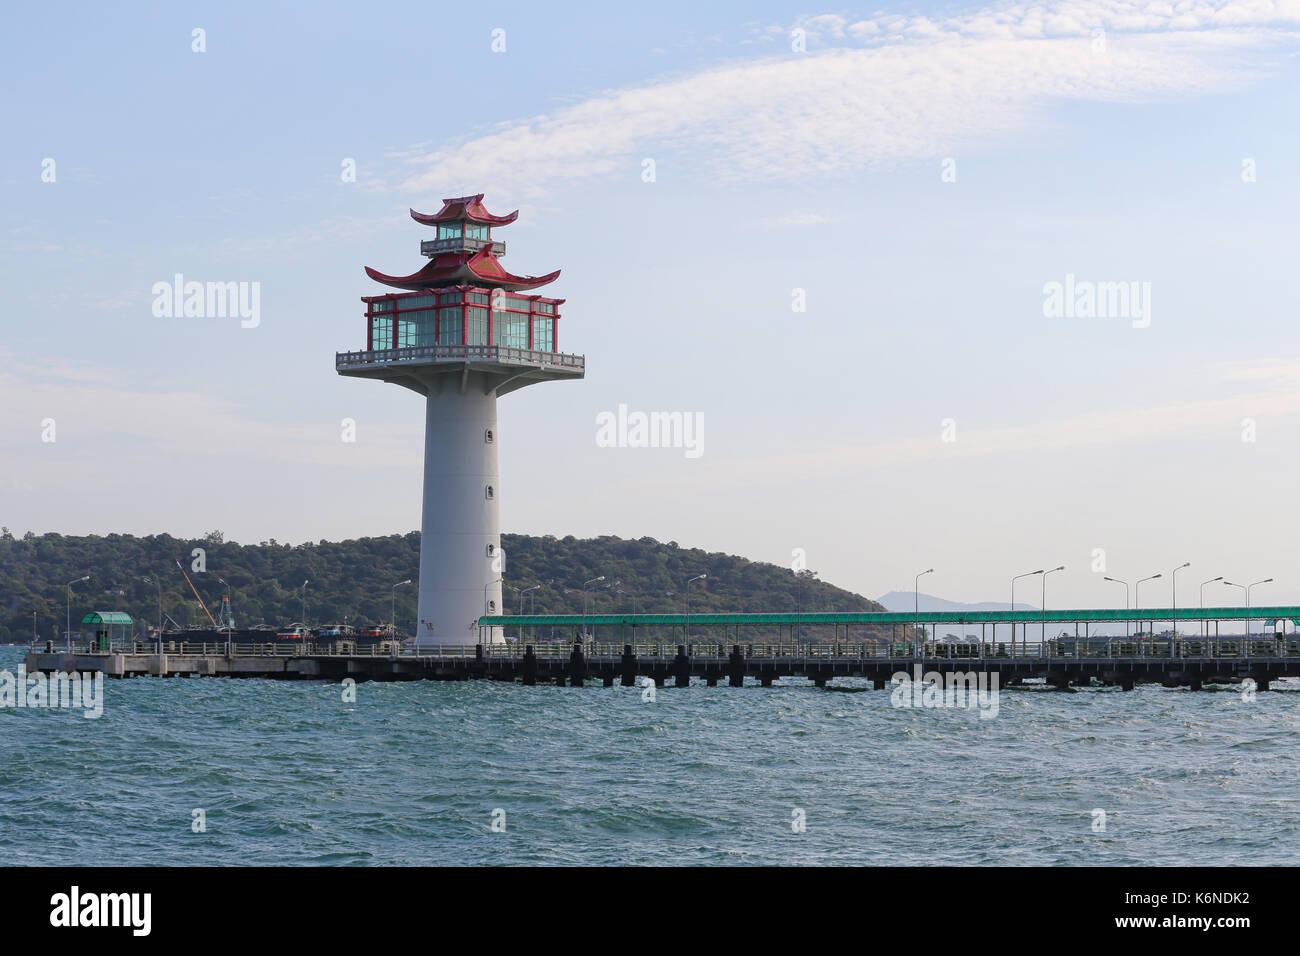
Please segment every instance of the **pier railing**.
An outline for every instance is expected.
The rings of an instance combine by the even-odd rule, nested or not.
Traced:
[[[740,643],[696,642],[684,645],[688,657],[727,659],[735,646],[746,659],[971,660],[1102,660],[1106,659],[1197,660],[1300,658],[1300,638],[1289,635],[1284,638],[1143,640],[1051,639],[1045,641],[979,642]],[[345,656],[396,657],[402,659],[518,659],[530,648],[537,659],[568,659],[579,645],[586,659],[619,659],[629,650],[638,658],[675,660],[682,645],[664,642],[635,644],[561,641],[518,644],[398,646],[395,642],[361,643],[346,641],[300,643],[283,641],[261,643],[118,641],[103,643],[82,641],[69,646],[55,641],[50,650],[61,653],[205,656],[227,655],[288,657]]]
[[[746,658],[787,659],[1077,659],[1227,659],[1265,657],[1300,657],[1300,639],[1280,639],[1162,640],[1085,640],[1057,639],[1023,642],[910,642],[818,643],[733,643],[700,642],[684,645],[689,657],[728,657],[736,645]],[[620,658],[628,647],[636,657],[675,659],[680,645],[671,642],[631,644],[590,642],[580,645],[586,658]],[[567,658],[574,652],[575,642],[539,642],[530,645],[538,658]],[[524,654],[524,645],[512,644],[485,645],[483,654],[490,658],[515,658]],[[406,650],[402,653],[438,657],[445,649]]]
[[[1082,659],[1227,659],[1265,657],[1300,657],[1300,639],[1281,639],[1162,640],[1088,640],[1054,639],[1025,642],[914,642],[819,643],[733,643],[700,642],[684,645],[688,656],[727,658],[737,645],[745,658],[788,659]],[[680,645],[672,643],[621,644],[587,643],[581,645],[586,658],[615,658],[623,656],[626,646],[638,657],[674,659]],[[575,642],[546,642],[529,645],[538,658],[567,658],[574,652]],[[524,654],[524,646],[515,644],[485,645],[485,656],[515,658]],[[439,656],[423,650],[421,656]]]

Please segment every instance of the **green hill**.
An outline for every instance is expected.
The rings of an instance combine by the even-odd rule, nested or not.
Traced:
[[[208,621],[174,562],[179,561],[190,573],[193,549],[203,548],[207,570],[189,576],[215,616],[227,581],[236,625],[342,622],[362,624],[389,620],[394,583],[418,576],[419,533],[293,545],[269,541],[250,546],[226,541],[218,531],[196,540],[164,536],[28,534],[18,540],[5,528],[0,534],[0,642],[28,642],[33,634],[33,616],[41,640],[63,633],[69,582],[89,573],[90,581],[73,585],[71,603],[73,629],[88,610],[124,610],[142,624],[157,624],[160,581],[162,611],[180,624],[204,625]],[[519,589],[541,585],[526,595],[523,610],[538,613],[583,613],[583,582],[604,575],[587,590],[588,613],[846,611],[883,610],[876,602],[818,580],[815,571],[799,572],[722,553],[712,553],[645,538],[626,540],[610,536],[588,539],[503,535],[506,612],[520,610]],[[397,625],[409,633],[415,614],[415,586],[396,589]],[[707,574],[683,595],[687,579]],[[754,630],[749,638],[770,636]]]

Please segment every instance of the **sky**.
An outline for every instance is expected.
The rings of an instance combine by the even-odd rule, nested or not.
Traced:
[[[0,44],[0,276],[8,293],[0,345],[0,522],[15,533],[199,535],[216,528],[238,542],[334,540],[419,528],[423,407],[414,393],[334,373],[334,353],[365,347],[362,295],[380,292],[362,266],[402,275],[423,265],[409,208],[433,213],[443,198],[482,192],[492,213],[520,210],[503,265],[529,276],[563,270],[545,293],[564,298],[559,348],[586,356],[585,380],[530,386],[500,400],[501,501],[504,532],[657,538],[788,566],[803,561],[823,579],[874,598],[933,566],[921,590],[957,601],[1008,601],[1013,574],[1065,564],[1050,580],[1050,606],[1123,606],[1122,581],[1163,573],[1141,589],[1142,604],[1166,603],[1176,565],[1180,605],[1196,603],[1202,580],[1260,581],[1251,603],[1300,603],[1295,482],[1300,473],[1297,242],[1300,219],[1300,0],[1065,1],[818,9],[770,2],[609,4],[251,4],[22,5],[9,11]],[[159,316],[155,287],[174,278],[257,287],[258,318]],[[619,410],[680,412],[701,428],[699,448],[604,447],[596,422]],[[1239,605],[1241,591],[1209,584],[1205,604]]]

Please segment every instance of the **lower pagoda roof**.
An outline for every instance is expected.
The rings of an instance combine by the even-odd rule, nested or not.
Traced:
[[[390,276],[367,266],[364,271],[370,278],[392,287],[414,291],[455,284],[482,284],[513,291],[537,288],[554,281],[560,274],[560,270],[538,277],[517,276],[505,270],[491,251],[491,246],[486,246],[476,252],[460,251],[436,255],[423,268],[407,276]]]

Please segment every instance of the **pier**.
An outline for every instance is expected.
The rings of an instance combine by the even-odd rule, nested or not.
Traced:
[[[202,676],[306,680],[485,680],[580,687],[590,684],[636,686],[648,678],[657,686],[687,687],[695,680],[711,686],[770,686],[781,678],[805,678],[821,688],[840,678],[866,679],[877,689],[886,688],[895,673],[997,673],[1002,687],[1040,679],[1053,687],[1112,686],[1127,690],[1144,683],[1193,688],[1251,680],[1263,691],[1280,677],[1300,677],[1300,607],[1179,609],[1178,623],[1203,634],[1097,636],[1089,632],[1099,622],[1135,625],[1170,619],[1171,609],[988,612],[791,614],[490,616],[480,620],[481,627],[526,635],[530,629],[553,627],[586,635],[573,640],[518,640],[470,645],[404,647],[393,641],[372,645],[276,642],[263,644],[113,642],[78,648],[34,647],[25,658],[28,672],[98,672],[116,678]],[[744,639],[746,628],[832,629],[821,639],[756,642]],[[956,640],[923,639],[922,627],[958,626],[970,635]],[[1076,633],[1029,640],[1031,625],[1073,624]],[[1221,635],[1222,623],[1239,624],[1251,619],[1265,622],[1267,633]],[[679,629],[691,639],[646,641],[644,634]],[[590,636],[597,627],[632,637],[603,643]]]

